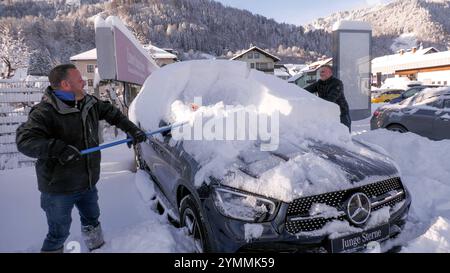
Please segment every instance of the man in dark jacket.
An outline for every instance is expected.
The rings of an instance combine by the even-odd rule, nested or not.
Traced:
[[[41,102],[33,107],[29,113],[28,120],[17,129],[16,140],[18,150],[27,156],[38,159],[35,166],[37,175],[38,187],[41,193],[41,206],[46,214],[49,229],[41,250],[43,252],[62,252],[64,243],[68,237],[71,223],[71,211],[75,205],[78,209],[82,226],[82,234],[88,249],[93,250],[99,248],[104,244],[102,232],[99,220],[100,212],[96,184],[99,180],[101,155],[99,151],[85,156],[80,154],[80,150],[100,145],[98,134],[100,120],[105,120],[110,124],[116,126],[131,136],[135,144],[147,140],[146,134],[135,125],[114,106],[85,93],[83,89],[85,85],[80,73],[72,63],[54,67],[48,76],[51,86],[47,88]]]
[[[308,91],[312,93],[316,93],[321,98],[339,105],[341,114],[340,113],[340,118],[341,122],[348,127],[351,132],[351,119],[349,113],[349,107],[344,94],[344,87],[342,81],[334,77],[333,76],[333,70],[331,66],[325,65],[320,68],[320,79],[316,82],[304,88]]]

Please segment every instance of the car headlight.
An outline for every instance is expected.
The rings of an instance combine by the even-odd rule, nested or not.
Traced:
[[[273,201],[253,195],[228,189],[217,187],[215,187],[213,191],[213,197],[215,205],[218,208],[219,212],[225,216],[236,219],[251,222],[262,222],[269,221],[275,213],[277,205]]]

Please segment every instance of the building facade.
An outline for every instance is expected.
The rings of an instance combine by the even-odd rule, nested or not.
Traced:
[[[86,89],[90,94],[94,93],[95,70],[97,67],[97,55],[95,47],[94,49],[87,51],[71,57],[70,60],[77,68],[80,72],[83,78],[86,82]]]
[[[234,60],[246,62],[250,69],[254,69],[270,74],[274,74],[275,67],[275,63],[279,62],[280,60],[279,58],[255,46],[233,57],[231,60]]]
[[[288,80],[289,83],[292,83],[297,85],[302,88],[303,88],[315,82],[319,79],[319,70],[322,66],[327,65],[333,65],[333,59],[331,58],[325,58],[327,59],[320,60],[310,64],[305,67],[296,75],[295,75],[289,79]]]
[[[450,51],[439,52],[433,48],[418,49],[412,48],[413,49],[399,51],[397,54],[384,56],[372,60],[372,70],[373,84],[379,86],[388,78],[401,77],[405,77],[413,81],[418,81],[428,85],[443,85],[450,86]]]

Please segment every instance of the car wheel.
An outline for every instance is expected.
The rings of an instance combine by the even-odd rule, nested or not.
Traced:
[[[199,253],[206,252],[210,249],[207,242],[207,233],[204,224],[203,218],[200,213],[197,205],[192,195],[188,195],[183,198],[180,204],[180,215],[181,219],[180,223],[182,227],[186,227],[188,231],[189,235],[193,237],[195,245],[195,251]]]
[[[387,127],[387,129],[395,132],[404,133],[408,132],[408,131],[404,126],[396,124],[392,125],[391,125]]]

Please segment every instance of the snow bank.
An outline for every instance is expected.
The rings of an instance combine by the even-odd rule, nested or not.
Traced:
[[[408,222],[404,232],[397,241],[402,244],[415,238],[426,232],[431,225],[431,228],[428,232],[433,232],[433,222],[436,217],[443,217],[450,220],[450,203],[449,199],[450,193],[450,166],[446,160],[450,151],[450,140],[437,141],[433,141],[415,134],[411,133],[402,134],[385,130],[376,130],[356,136],[354,137],[363,141],[372,143],[381,147],[388,152],[397,163],[400,171],[403,182],[411,192],[412,198],[412,204]]]
[[[448,155],[450,151],[450,140],[438,141],[432,141],[428,139],[412,133],[402,134],[385,130],[377,130],[354,137],[355,138],[378,145],[385,149],[397,163],[401,172],[403,181],[412,193],[413,199],[413,211],[422,219],[428,219],[433,216],[437,216],[440,205],[448,203],[450,192],[450,165],[443,161]],[[450,207],[442,209],[444,213],[450,214]]]
[[[396,77],[394,78],[389,78],[385,80],[385,81],[380,88],[381,90],[390,89],[400,89],[405,90],[409,88],[410,86],[415,85],[420,85],[421,83],[422,82],[415,81],[411,81],[409,78],[405,77]]]
[[[413,253],[450,253],[450,220],[442,217],[438,217],[434,222],[427,232],[418,238],[413,241],[407,246],[402,249],[402,252]]]

